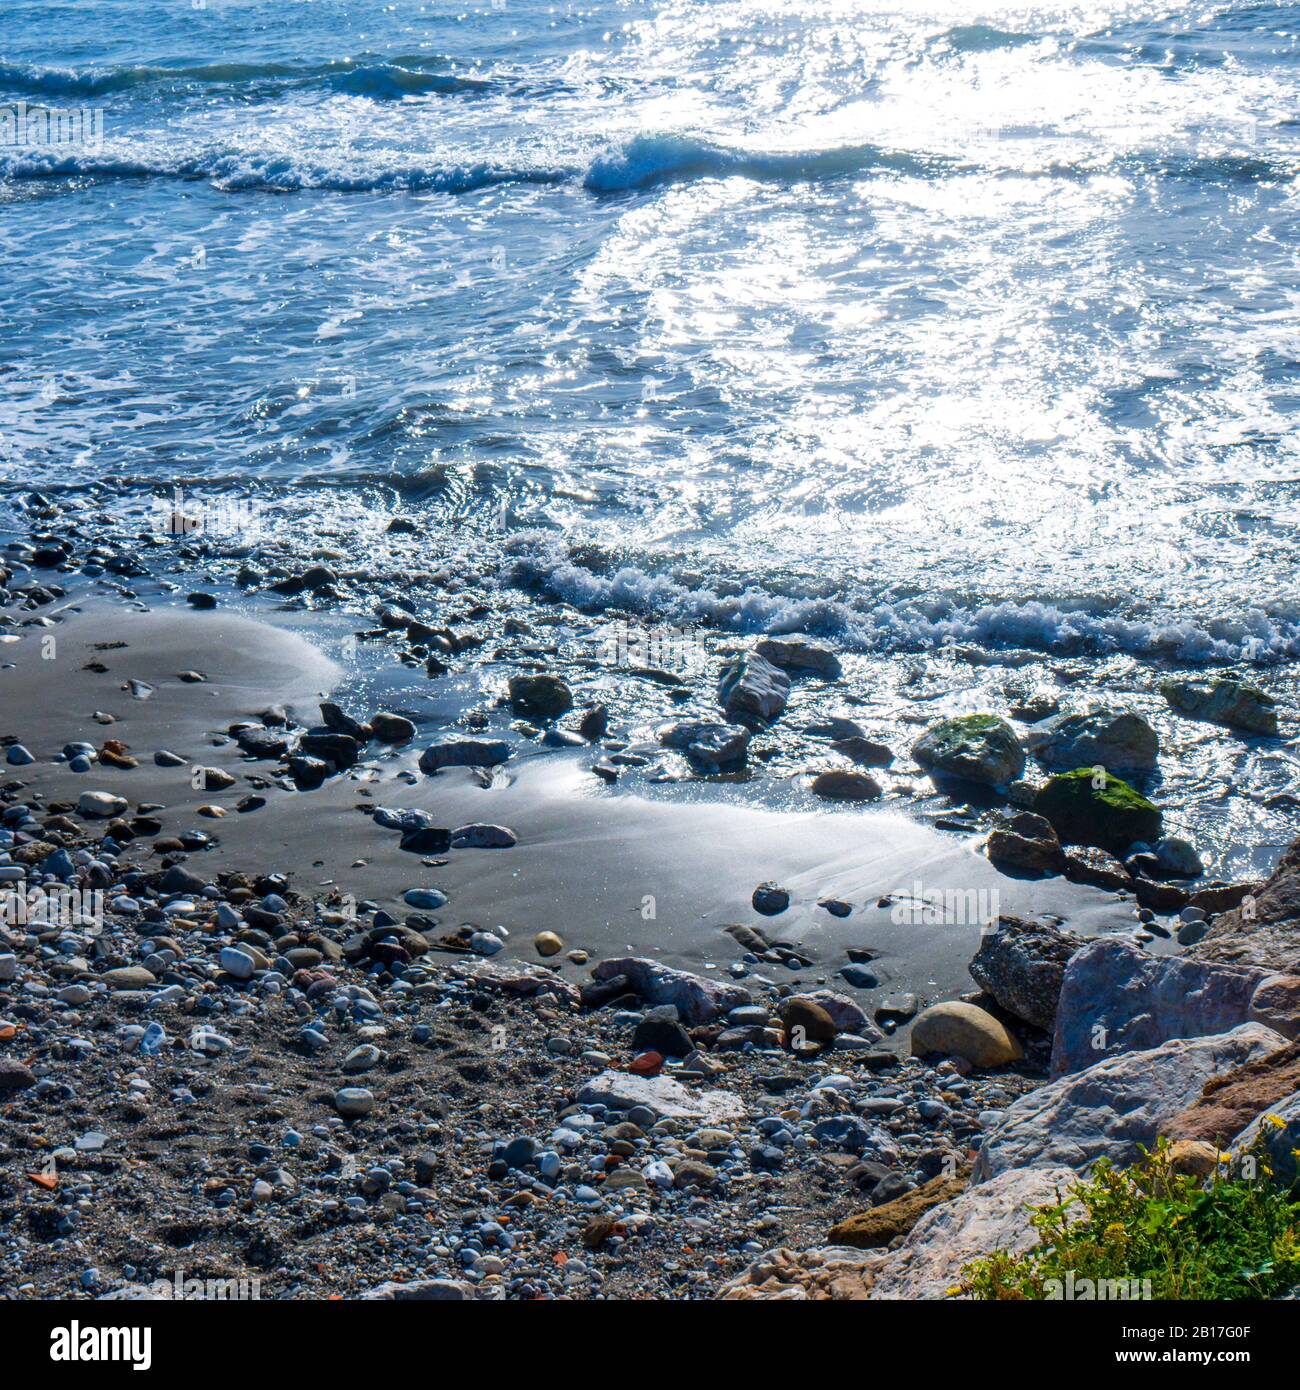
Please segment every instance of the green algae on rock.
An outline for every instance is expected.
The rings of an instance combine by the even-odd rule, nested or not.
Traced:
[[[1024,753],[1012,727],[996,715],[973,714],[943,720],[931,727],[913,746],[912,755],[918,763],[935,773],[990,785],[1003,785],[1018,778],[1024,770],[1025,760]]]
[[[1102,770],[1083,768],[1053,776],[1037,794],[1034,809],[1050,821],[1064,842],[1092,846],[1122,854],[1133,842],[1154,840],[1161,834],[1162,812],[1126,782]]]

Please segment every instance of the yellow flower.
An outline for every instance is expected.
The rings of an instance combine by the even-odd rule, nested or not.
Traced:
[[[1281,1129],[1285,1127],[1285,1123],[1282,1117],[1274,1114],[1265,1117],[1270,1126],[1275,1129]]]

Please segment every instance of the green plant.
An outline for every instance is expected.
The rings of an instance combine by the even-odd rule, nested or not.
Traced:
[[[1250,1151],[1254,1163],[1224,1162],[1210,1179],[1176,1171],[1167,1141],[1162,1140],[1129,1169],[1119,1171],[1104,1159],[1057,1204],[1038,1207],[1031,1220],[1039,1235],[1037,1245],[1019,1256],[1000,1251],[964,1267],[960,1284],[952,1292],[986,1300],[1029,1300],[1060,1297],[1063,1285],[1074,1289],[1080,1280],[1137,1282],[1144,1298],[1189,1300],[1267,1299],[1300,1283],[1300,1200],[1274,1183],[1263,1144]]]

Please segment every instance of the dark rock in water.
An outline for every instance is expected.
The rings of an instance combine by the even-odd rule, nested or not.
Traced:
[[[510,703],[517,714],[544,719],[558,718],[573,707],[573,697],[570,688],[562,678],[549,674],[515,676],[510,679],[508,689]]]
[[[1084,945],[1082,937],[1049,925],[1009,916],[999,916],[996,930],[983,936],[978,950],[969,967],[970,975],[1002,1008],[1048,1033],[1053,1030],[1066,967],[1072,955]]]
[[[741,765],[745,760],[751,735],[743,725],[696,720],[670,725],[659,730],[658,737],[661,745],[682,750],[692,762],[709,771]]]
[[[323,723],[329,731],[349,736],[359,743],[367,742],[371,736],[370,726],[351,717],[336,703],[326,701],[319,705]]]
[[[1130,712],[1095,709],[1082,713],[1068,713],[1054,716],[1030,727],[1025,734],[1025,744],[1045,767],[1054,771],[1067,771],[1098,766],[1119,771],[1148,772],[1156,767],[1159,749],[1157,735],[1145,718]]]
[[[841,676],[842,668],[839,659],[831,649],[804,636],[790,634],[789,636],[762,638],[754,647],[755,653],[773,665],[785,671],[808,672],[830,678]]]
[[[358,741],[350,735],[312,730],[302,735],[299,744],[301,753],[308,758],[321,759],[339,770],[355,765],[359,755]]]
[[[818,906],[831,915],[838,918],[846,918],[852,913],[852,905],[845,901],[833,898],[826,898],[818,901]]]
[[[1177,911],[1187,904],[1189,896],[1185,889],[1172,884],[1156,882],[1139,876],[1134,882],[1133,888],[1138,903],[1157,912],[1167,913]]]
[[[1265,885],[1261,880],[1227,884],[1221,883],[1211,883],[1193,892],[1189,899],[1189,905],[1200,908],[1212,916],[1229,911],[1242,905],[1247,897],[1258,897]]]
[[[320,786],[329,774],[330,770],[329,765],[320,758],[295,755],[288,758],[287,765],[290,776],[299,787],[308,789]]]
[[[867,990],[877,988],[880,983],[879,976],[865,965],[857,963],[850,963],[839,970],[839,975],[849,983],[852,987]]]
[[[912,754],[915,760],[933,773],[988,785],[1003,785],[1019,778],[1024,768],[1024,753],[1010,725],[994,715],[975,714],[940,721],[913,745]]]
[[[887,767],[894,761],[894,753],[885,745],[865,737],[853,736],[834,740],[831,745],[832,749],[862,766],[875,767]]]
[[[1245,964],[1300,974],[1300,839],[1296,839],[1285,852],[1271,876],[1257,893],[1244,895],[1237,906],[1217,917],[1206,936],[1192,948],[1190,954],[1200,960],[1214,960]],[[1190,898],[1190,903],[1214,911],[1204,902],[1205,894],[1199,893]],[[1246,885],[1231,885],[1221,892],[1230,895]]]
[[[1069,851],[1065,858],[1065,876],[1072,882],[1115,890],[1132,890],[1134,879],[1122,862],[1104,850],[1094,847],[1083,847]]]
[[[489,741],[466,739],[455,739],[429,746],[422,753],[418,764],[420,771],[431,775],[446,767],[494,767],[508,760],[512,752],[510,744],[504,741]]]
[[[768,723],[776,719],[784,710],[790,692],[790,680],[781,670],[756,653],[747,653],[736,660],[723,672],[718,685],[718,697],[725,712],[732,720]]]
[[[239,731],[236,737],[236,742],[245,753],[257,759],[279,759],[289,750],[289,739],[285,733],[274,731],[265,727],[250,727]]]
[[[187,600],[194,608],[208,610],[216,608],[218,602],[215,596],[204,592],[194,592],[187,595]]]
[[[1065,855],[1055,830],[1045,818],[1031,813],[1020,813],[1007,826],[995,828],[987,841],[987,854],[990,861],[999,866],[1024,872],[1054,874],[1061,872],[1065,863]]]
[[[383,743],[396,744],[407,742],[414,738],[416,731],[416,726],[411,720],[402,716],[384,711],[380,711],[371,716],[370,724],[374,737]]]
[[[1084,768],[1052,777],[1036,796],[1034,810],[1050,820],[1062,841],[1074,844],[1092,845],[1118,854],[1136,842],[1159,839],[1162,817],[1160,810],[1120,778]]]
[[[1227,679],[1206,681],[1171,679],[1162,683],[1161,690],[1172,708],[1189,717],[1201,719],[1262,736],[1276,736],[1279,730],[1274,699],[1258,687],[1246,682]]]
[[[632,1050],[637,1053],[652,1051],[667,1057],[679,1058],[689,1056],[694,1047],[693,1041],[681,1024],[668,1019],[645,1017],[637,1025],[632,1036]]]
[[[752,905],[754,910],[765,916],[777,915],[788,908],[790,901],[790,895],[787,889],[773,882],[765,882],[756,887],[752,896]]]
[[[817,775],[810,786],[813,793],[825,799],[851,801],[868,801],[878,799],[882,794],[882,789],[876,781],[865,773],[842,769],[830,769]]]
[[[587,709],[583,714],[578,726],[578,731],[582,737],[591,743],[603,738],[608,729],[609,717],[607,707],[601,703]]]

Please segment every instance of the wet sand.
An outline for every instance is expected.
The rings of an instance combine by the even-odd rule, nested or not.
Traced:
[[[165,606],[146,613],[95,600],[52,627],[27,628],[2,654],[14,667],[0,671],[1,732],[21,740],[38,761],[5,771],[50,806],[98,789],[159,806],[165,836],[196,828],[213,837],[213,848],[188,857],[189,868],[210,879],[221,869],[286,873],[295,892],[321,898],[333,889],[407,913],[400,896],[412,887],[439,887],[451,898],[436,920],[447,931],[465,923],[508,930],[507,954],[535,960],[532,937],[547,929],[592,958],[641,953],[697,971],[722,970],[741,953],[722,927],[742,922],[801,949],[815,964],[796,978],[833,981],[851,946],[872,950],[879,991],[850,991],[866,1005],[879,993],[910,990],[927,1002],[972,990],[968,969],[985,916],[1058,914],[1082,934],[1132,927],[1131,907],[1110,894],[1059,879],[1027,880],[1006,877],[979,853],[980,837],[939,831],[882,808],[794,813],[742,807],[694,785],[653,800],[605,786],[588,771],[589,751],[544,749],[519,739],[517,754],[484,785],[476,773],[452,768],[430,778],[415,770],[420,750],[448,730],[427,725],[402,749],[371,744],[360,764],[313,791],[286,790],[270,781],[277,764],[246,758],[225,729],[280,704],[305,724],[317,723],[319,702],[345,679],[343,668],[297,630],[231,614]],[[519,839],[512,849],[454,849],[432,863],[400,849],[398,833],[375,824],[364,811],[372,806],[420,807],[448,828],[479,821],[509,826]],[[141,765],[128,771],[100,765],[80,776],[49,760],[69,741],[101,743],[110,737],[128,744]],[[771,879],[788,888],[792,905],[777,917],[761,917],[750,904],[754,887]],[[195,791],[189,778],[193,763],[226,769],[240,780],[225,791]],[[927,902],[951,893],[961,919],[906,905],[919,892]],[[163,747],[188,759],[184,767],[156,768],[152,755]],[[851,915],[838,919],[816,904],[827,897],[850,902]],[[239,814],[235,803],[254,790],[268,799],[261,809]],[[142,701],[123,688],[132,678],[153,687]],[[225,807],[221,820],[197,816],[200,805]],[[574,979],[587,972],[560,956],[556,963]],[[41,639],[53,635],[56,656],[43,660]],[[178,679],[186,670],[205,674],[202,684]],[[95,722],[96,710],[115,715],[112,725]]]

